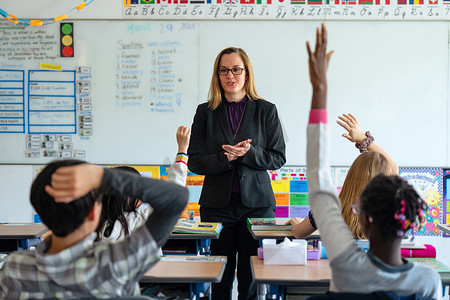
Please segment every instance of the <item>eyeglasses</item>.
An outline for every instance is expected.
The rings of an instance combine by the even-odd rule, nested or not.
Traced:
[[[351,207],[351,210],[353,214],[358,215],[359,215],[360,211],[360,203],[358,202],[354,203],[353,203]]]
[[[234,67],[230,69],[224,67],[220,67],[218,71],[218,74],[222,76],[226,76],[229,72],[230,70],[233,75],[241,75],[244,69],[239,67]]]

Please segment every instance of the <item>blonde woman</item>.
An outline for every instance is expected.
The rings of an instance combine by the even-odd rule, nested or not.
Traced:
[[[216,255],[225,255],[228,259],[221,283],[212,285],[212,299],[231,299],[231,291],[237,262],[237,271],[239,299],[256,299],[256,286],[251,277],[250,256],[257,254],[258,241],[254,240],[247,229],[246,219],[250,217],[274,217],[275,207],[275,199],[267,170],[277,170],[285,164],[285,144],[276,106],[260,97],[255,86],[253,71],[249,58],[243,49],[231,47],[221,51],[215,59],[208,102],[199,105],[195,114],[188,153],[189,157],[188,168],[195,173],[205,175],[204,183],[199,202],[202,221],[222,222],[223,226],[219,240],[211,240],[211,254]]]
[[[363,189],[364,189],[372,178],[381,173],[387,175],[398,175],[398,166],[388,153],[377,144],[373,142],[373,138],[369,132],[364,133],[360,128],[356,118],[351,114],[342,114],[337,122],[341,126],[348,132],[341,135],[354,143],[361,153],[355,160],[351,166],[345,180],[340,193],[339,198],[341,202],[341,210],[344,220],[350,229],[356,239],[364,239],[365,235],[363,233],[357,216],[352,211],[352,205],[358,202]],[[286,223],[293,225],[293,232],[296,238],[304,238],[308,236],[317,229],[314,220],[311,212],[303,221],[299,218],[293,218]]]

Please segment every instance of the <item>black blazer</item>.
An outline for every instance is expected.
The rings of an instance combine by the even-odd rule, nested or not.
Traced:
[[[215,110],[208,108],[208,103],[199,104],[194,118],[188,152],[189,157],[188,166],[190,171],[205,176],[199,204],[205,207],[217,208],[226,207],[230,198],[234,168],[238,169],[241,191],[241,200],[244,205],[251,208],[268,207],[275,204],[275,199],[267,170],[276,170],[282,167],[286,162],[285,153],[285,144],[281,125],[275,105],[265,100],[248,100],[244,111],[242,121],[236,136],[237,143],[247,139],[252,139],[250,148],[246,155],[229,163],[221,146],[225,144],[234,145],[233,134],[228,114],[227,105],[223,103]]]

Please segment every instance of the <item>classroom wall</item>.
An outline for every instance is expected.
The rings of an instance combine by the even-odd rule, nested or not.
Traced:
[[[432,22],[335,21],[330,23],[330,43],[336,51],[329,71],[330,79],[330,122],[339,114],[352,111],[357,115],[364,130],[371,130],[377,140],[397,161],[400,166],[445,167],[450,165],[450,151],[448,133],[450,126],[450,108],[448,104],[449,85],[448,81],[450,52],[448,47],[449,23],[443,19]],[[324,18],[311,21],[198,21],[203,28],[198,38],[207,41],[208,47],[200,47],[198,63],[200,72],[196,73],[198,97],[194,102],[199,103],[206,99],[210,75],[211,61],[219,50],[231,43],[241,45],[251,53],[261,95],[277,104],[289,145],[288,154],[294,165],[304,165],[304,132],[311,93],[308,82],[304,41],[314,39],[313,29]],[[35,174],[41,168],[40,164],[27,163],[18,165],[10,163],[0,165],[0,222],[27,222],[32,220],[33,211],[28,200],[29,187]],[[54,17],[73,8],[81,1],[63,1],[43,0],[32,3],[22,0],[8,3],[8,7],[0,7],[20,17],[31,18]],[[123,20],[121,1],[97,0],[71,18],[75,20],[103,19]],[[356,155],[354,146],[341,138],[342,130],[334,123],[331,127],[333,150],[337,154],[332,158],[335,166],[348,166]],[[439,237],[417,237],[418,242],[434,244],[437,249],[438,259],[450,266],[450,239]],[[262,47],[257,44],[265,34],[273,37]],[[293,97],[277,98],[291,90]],[[0,144],[0,152],[4,155],[9,155],[1,150],[6,146]],[[261,26],[268,29],[266,33],[258,30]],[[289,47],[282,46],[284,41],[288,41]],[[297,95],[302,97],[302,102],[298,101]],[[261,33],[250,38],[256,31]],[[45,8],[41,14],[38,8]],[[264,53],[269,46],[271,51]],[[285,30],[288,26],[294,30]],[[171,161],[164,157],[166,163]],[[171,157],[172,150],[167,156]]]

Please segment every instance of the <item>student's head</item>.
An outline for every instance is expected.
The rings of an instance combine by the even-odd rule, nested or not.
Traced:
[[[380,174],[371,181],[362,193],[359,205],[359,215],[361,224],[366,235],[371,239],[371,226],[375,226],[380,235],[385,239],[389,239],[402,238],[407,230],[411,228],[418,229],[425,220],[425,215],[424,210],[427,206],[411,185],[398,176],[388,176]]]
[[[365,238],[364,234],[359,223],[358,216],[352,213],[352,205],[359,201],[362,191],[375,176],[379,174],[392,175],[392,168],[386,157],[379,153],[374,151],[367,152],[364,152],[357,157],[351,166],[346,177],[339,196],[342,206],[342,214],[345,221],[356,238],[361,239]]]
[[[78,229],[84,222],[87,216],[90,214],[95,202],[101,199],[96,191],[92,191],[79,199],[68,203],[57,203],[45,190],[45,185],[51,185],[51,176],[58,168],[63,167],[81,164],[86,162],[77,160],[60,160],[49,163],[34,181],[31,188],[30,197],[31,203],[45,225],[58,237],[64,237]]]
[[[128,223],[124,213],[136,212],[136,208],[139,204],[140,200],[120,195],[111,195],[105,194],[102,198],[102,211],[97,229],[96,230],[99,239],[103,237],[108,238],[111,234],[114,228],[115,223],[117,220],[121,224],[124,234],[127,235],[130,233],[128,229]],[[127,166],[115,167],[137,175],[141,175],[137,170],[131,167]]]
[[[124,198],[122,197],[121,201],[123,206],[123,210],[126,212],[131,212],[136,210],[140,203],[140,201],[139,199],[135,199],[128,197]],[[115,168],[120,169],[140,176],[139,170],[138,172],[135,168],[128,166],[120,166]],[[126,199],[125,200],[125,201],[122,200]]]
[[[229,47],[230,48],[223,49],[217,56],[215,60],[209,94],[209,105],[212,109],[216,109],[221,104],[223,95],[243,92],[251,99],[258,99],[259,97],[255,84],[253,69],[249,58],[245,51],[241,48]],[[226,75],[220,73],[220,69],[232,69],[233,67],[237,67],[235,74],[230,70]],[[239,67],[243,69],[241,74],[236,74],[240,72],[240,71]],[[230,82],[234,84],[226,84]]]

